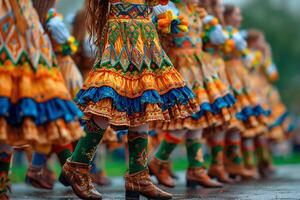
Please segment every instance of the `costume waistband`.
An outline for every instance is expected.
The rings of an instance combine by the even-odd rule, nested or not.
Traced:
[[[123,3],[121,4],[112,4],[111,7],[109,15],[109,19],[150,19],[150,14],[151,16],[152,11],[151,7],[147,5],[133,4],[127,4]]]

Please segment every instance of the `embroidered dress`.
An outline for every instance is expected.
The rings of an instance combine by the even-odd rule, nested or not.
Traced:
[[[233,95],[234,92],[230,82],[227,75],[226,70],[225,62],[223,58],[223,54],[224,46],[228,45],[228,41],[230,44],[230,39],[229,35],[216,17],[208,15],[203,19],[204,25],[204,31],[202,35],[203,44],[203,48],[205,52],[209,53],[210,58],[212,62],[212,66],[217,73],[220,80],[228,86],[228,88],[224,88],[223,91],[226,92],[230,91]],[[233,129],[242,131],[246,128],[241,121],[236,118],[236,114],[241,111],[237,102],[233,107],[229,108],[229,112],[232,117],[227,124],[227,130]]]
[[[30,143],[43,145],[48,144],[58,144],[67,143],[80,138],[83,134],[77,119],[82,115],[80,111],[71,100],[62,76],[57,66],[49,38],[45,34],[38,20],[38,16],[33,8],[30,0],[3,0],[0,4],[0,82],[0,141],[12,145],[22,145]],[[24,20],[23,24],[27,24],[26,32],[22,32],[19,25],[20,20]]]
[[[205,128],[211,126],[219,126],[230,120],[231,116],[228,110],[236,101],[232,94],[230,93],[228,85],[219,78],[218,74],[213,67],[213,61],[210,55],[202,50],[202,44],[201,35],[203,32],[203,23],[197,6],[190,5],[182,3],[177,3],[172,6],[176,6],[173,12],[178,12],[178,15],[182,15],[189,23],[189,31],[185,33],[171,34],[162,34],[163,46],[176,68],[183,76],[188,85],[193,91],[196,94],[197,104],[200,109],[200,111],[188,118],[175,120],[170,123],[163,123],[160,128],[164,130],[180,130],[185,128],[190,129],[194,129]]]
[[[90,72],[84,83],[83,87],[76,96],[75,100],[85,115],[84,119],[88,120],[94,115],[106,117],[111,125],[120,126],[138,126],[153,121],[167,121],[178,118],[184,118],[190,115],[198,109],[195,103],[195,96],[184,83],[180,74],[174,68],[170,60],[161,47],[155,27],[151,20],[152,7],[157,5],[161,2],[155,1],[135,1],[128,0],[124,1],[111,1],[109,15],[102,36],[99,55],[92,70]]]
[[[270,113],[268,111],[263,109],[259,97],[256,92],[254,88],[250,83],[251,81],[249,73],[246,68],[243,61],[243,57],[247,57],[249,54],[246,41],[243,39],[238,30],[237,30],[232,27],[227,27],[228,34],[230,39],[225,44],[223,48],[224,56],[225,63],[227,76],[235,96],[238,101],[234,108],[237,114],[237,118],[242,121],[246,129],[242,132],[244,137],[252,137],[260,133],[265,131],[265,117]]]
[[[282,101],[278,89],[272,85],[272,81],[276,81],[278,78],[278,73],[277,68],[273,62],[271,56],[266,56],[263,60],[259,69],[256,73],[260,75],[260,80],[256,83],[259,88],[263,89],[263,94],[266,100],[266,102],[271,112],[270,116],[268,118],[268,127],[269,129],[266,135],[269,139],[279,141],[284,140],[290,137],[292,130],[293,132],[294,125],[293,121],[285,105]]]

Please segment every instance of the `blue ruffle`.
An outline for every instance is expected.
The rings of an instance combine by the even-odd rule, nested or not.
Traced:
[[[200,107],[200,111],[199,111],[191,116],[195,120],[197,120],[204,116],[204,115],[206,112],[210,112],[214,114],[219,114],[221,111],[221,109],[226,107],[229,108],[233,106],[236,102],[236,98],[231,94],[227,94],[227,95],[221,98],[216,99],[214,103],[213,104],[205,103],[201,104]]]
[[[59,119],[63,119],[67,122],[70,122],[82,117],[82,113],[72,101],[65,100],[58,98],[54,98],[45,102],[39,103],[30,98],[25,98],[21,99],[18,103],[14,104],[11,103],[9,98],[5,97],[0,97],[0,116],[5,117],[10,125],[18,125],[22,123],[25,117],[29,117],[33,118],[36,125],[40,125]]]
[[[249,118],[250,117],[255,115],[254,109],[251,107],[246,107],[242,109],[242,111],[237,113],[236,115],[237,119],[241,120],[242,121],[247,121]]]
[[[94,87],[87,90],[80,90],[75,98],[75,102],[82,106],[86,105],[90,101],[95,103],[100,101],[106,98],[111,98],[113,101],[113,106],[120,112],[125,112],[131,115],[135,113],[145,112],[145,104],[160,104],[163,111],[170,109],[176,105],[181,104],[185,105],[188,104],[189,100],[195,98],[195,96],[191,90],[187,86],[180,88],[172,89],[165,94],[161,95],[155,90],[148,90],[144,92],[141,96],[134,98],[130,98],[119,95],[112,87],[103,86],[99,88]]]
[[[242,121],[247,121],[251,116],[255,116],[257,117],[261,115],[268,116],[271,114],[271,111],[267,110],[265,110],[259,105],[258,105],[254,107],[246,107],[242,109],[242,111],[236,114],[237,119],[241,120]]]
[[[193,118],[191,119],[198,120],[205,115],[206,112],[213,112],[211,104],[207,103],[204,103],[200,105],[200,110],[196,113],[191,116]]]
[[[228,94],[222,98],[226,101],[228,108],[229,108],[233,106],[237,101],[237,100],[233,95],[229,93],[230,94]]]
[[[261,107],[263,106],[258,105],[254,108],[254,112],[255,116],[259,116],[262,115],[266,116],[270,116],[271,112],[271,110],[266,110]]]
[[[278,118],[274,123],[269,126],[269,129],[273,129],[274,128],[282,125],[286,119],[288,116],[289,118],[289,112],[286,112]]]

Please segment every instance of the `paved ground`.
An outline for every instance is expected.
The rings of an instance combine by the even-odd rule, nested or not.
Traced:
[[[286,200],[293,199],[300,199],[300,165],[291,165],[287,166],[279,167],[277,173],[272,178],[265,180],[243,182],[236,185],[227,185],[222,189],[206,189],[200,188],[196,190],[189,190],[184,187],[184,173],[180,174],[179,184],[175,189],[167,190],[175,195],[173,199],[228,199],[232,200],[236,199],[249,200],[257,200],[282,199]],[[11,196],[13,200],[17,200],[30,199],[34,200],[41,199],[46,200],[51,199],[60,200],[77,199],[73,194],[71,190],[67,188],[63,188],[60,184],[57,183],[53,191],[45,191],[37,190],[23,184],[13,186],[13,193]],[[113,185],[110,187],[98,188],[102,193],[105,199],[124,199],[123,183],[121,178],[113,179]]]

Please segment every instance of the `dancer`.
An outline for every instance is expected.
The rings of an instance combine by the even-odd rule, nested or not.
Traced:
[[[263,177],[270,175],[274,170],[272,164],[272,160],[267,138],[274,141],[284,141],[287,137],[287,133],[291,123],[287,110],[281,101],[277,89],[269,82],[278,79],[278,72],[275,65],[272,61],[270,47],[266,40],[264,34],[260,31],[255,29],[251,29],[247,31],[247,38],[248,44],[253,56],[252,62],[253,64],[251,69],[252,81],[251,81],[255,88],[257,88],[257,92],[263,97],[265,107],[273,111],[268,119],[269,130],[260,135],[256,137],[255,142],[256,151],[258,166],[260,173]]]
[[[117,129],[128,129],[129,169],[125,177],[126,198],[136,198],[140,195],[156,199],[171,199],[172,195],[162,191],[152,183],[147,167],[148,150],[147,152],[148,123],[154,121],[162,121],[187,117],[198,109],[195,102],[195,96],[184,83],[181,76],[173,67],[169,59],[161,47],[156,30],[151,20],[151,8],[168,2],[125,0],[127,1],[110,0],[89,0],[88,5],[88,20],[89,29],[98,49],[98,57],[82,88],[76,96],[75,100],[85,114],[84,119],[85,123],[84,128],[87,134],[84,138],[80,139],[71,157],[63,167],[60,181],[66,185],[72,186],[74,193],[83,199],[102,199],[101,194],[97,192],[91,181],[89,173],[89,166],[93,158],[98,145],[102,138],[105,130],[110,125]],[[165,11],[160,8],[158,14],[163,17]]]
[[[231,91],[231,86],[228,80],[225,68],[225,63],[223,59],[223,55],[222,50],[223,46],[230,40],[224,26],[223,12],[221,0],[212,0],[208,1],[204,4],[207,11],[209,11],[210,16],[206,18],[206,24],[204,27],[204,31],[202,35],[203,43],[203,49],[211,55],[212,65],[217,73],[220,79],[230,87],[229,90]],[[225,131],[240,131],[244,130],[242,123],[236,119],[235,115],[239,110],[230,109],[230,112],[233,117],[230,120],[226,125],[216,127],[212,127],[205,130],[207,140],[211,150],[211,163],[208,172],[209,176],[217,178],[218,181],[225,183],[233,183],[235,180],[231,179],[225,169],[224,162],[225,156],[225,151],[224,147],[225,143]]]
[[[211,57],[206,53],[202,51],[202,46],[201,35],[203,32],[202,26],[208,26],[206,23],[211,16],[207,15],[204,9],[198,6],[198,1],[184,0],[186,1],[179,2],[169,5],[172,9],[172,11],[186,18],[190,24],[189,32],[176,34],[171,36],[162,34],[164,47],[171,58],[176,67],[181,73],[190,87],[197,96],[197,101],[201,111],[191,117],[164,123],[159,128],[166,131],[165,137],[158,149],[154,157],[149,163],[149,167],[151,171],[156,177],[160,183],[168,187],[175,187],[175,182],[170,175],[169,162],[170,155],[174,150],[183,136],[185,136],[188,161],[188,167],[186,176],[187,186],[193,187],[199,185],[206,187],[222,187],[221,183],[214,181],[208,176],[204,166],[201,141],[203,128],[220,126],[231,119],[228,109],[235,103],[235,99],[229,90],[229,86],[220,79],[217,72],[213,69]],[[218,29],[219,33],[214,33],[222,35],[222,29]],[[214,42],[219,43],[219,41]]]
[[[246,178],[253,178],[256,174],[246,169],[243,161],[241,145],[242,143],[241,137],[246,138],[252,138],[265,130],[265,115],[269,113],[261,107],[261,103],[253,88],[251,87],[250,82],[249,75],[243,63],[243,58],[247,58],[248,54],[247,43],[241,35],[238,30],[242,22],[242,18],[240,9],[232,5],[226,5],[224,12],[224,20],[231,40],[228,40],[223,49],[225,63],[225,67],[228,79],[233,89],[235,95],[238,100],[237,106],[235,107],[238,112],[237,117],[243,124],[245,130],[241,131],[231,130],[226,133],[226,149],[225,166],[228,173],[232,175],[237,175]]]
[[[56,12],[55,7],[55,0],[45,1],[37,0],[33,0],[33,5],[37,12],[39,16],[41,22],[43,26],[50,38],[57,60],[57,64],[61,71],[65,81],[65,84],[73,98],[82,85],[82,77],[74,62],[71,57],[77,50],[78,46],[76,41],[73,36],[71,36],[67,28],[63,22],[60,14]],[[31,164],[26,175],[26,182],[31,185],[38,188],[47,189],[52,189],[54,185],[56,179],[54,174],[48,169],[47,164],[48,157],[50,157],[51,153],[56,153],[61,165],[65,163],[67,158],[70,157],[73,150],[72,144],[68,144],[63,146],[58,145],[54,145],[49,155],[44,154],[35,152],[31,161]]]
[[[74,105],[70,99],[70,95],[64,83],[62,76],[57,67],[52,49],[51,44],[40,24],[38,16],[29,0],[6,0],[1,3],[1,27],[6,27],[4,34],[0,34],[0,52],[2,52],[0,60],[0,78],[1,82],[6,84],[0,84],[0,100],[2,107],[0,113],[1,135],[0,140],[2,144],[7,144],[13,146],[27,145],[28,144],[32,145],[37,152],[48,153],[49,147],[53,144],[63,144],[68,143],[80,138],[84,134],[77,119],[82,115],[78,108]],[[5,151],[6,155],[5,162],[1,162],[1,169],[8,169],[11,152]],[[1,184],[5,189],[10,184],[6,178],[1,180]],[[8,199],[7,190],[2,190],[1,198]]]

